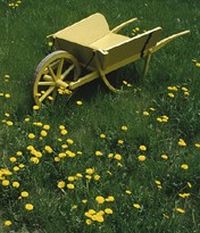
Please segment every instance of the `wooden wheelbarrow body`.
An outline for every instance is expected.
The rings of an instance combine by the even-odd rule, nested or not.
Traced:
[[[162,30],[160,26],[131,38],[125,35],[119,34],[119,30],[138,19],[134,18],[127,21],[110,30],[107,22],[104,16],[100,13],[96,13],[82,20],[51,35],[54,39],[56,51],[67,51],[73,58],[80,67],[85,68],[89,71],[86,75],[77,79],[66,82],[64,76],[58,72],[54,72],[54,68],[48,72],[45,71],[54,82],[57,81],[55,87],[67,88],[72,91],[81,86],[99,77],[100,76],[111,91],[117,91],[109,82],[106,77],[107,74],[141,58],[146,58],[144,69],[144,74],[148,73],[147,72],[151,56],[151,54],[155,52],[168,43],[178,37],[189,33],[189,30],[178,33],[159,41]],[[36,83],[34,86],[34,96],[37,104],[40,104],[46,98],[39,98],[37,82],[41,81],[42,73],[37,69],[36,74],[41,76],[40,78],[36,76]],[[44,62],[42,61],[38,66],[40,69]],[[48,63],[48,67],[52,65]],[[61,78],[57,77],[60,74]]]

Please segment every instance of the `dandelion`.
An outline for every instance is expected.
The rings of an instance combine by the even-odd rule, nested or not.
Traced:
[[[181,164],[181,169],[186,170],[188,170],[189,167],[188,164]]]
[[[73,140],[69,138],[69,139],[66,140],[69,145],[71,145],[75,142]]]
[[[93,216],[92,215],[92,220],[95,221],[99,222],[100,223],[104,222],[104,218],[101,214],[97,214]]]
[[[5,179],[5,180],[2,181],[2,186],[6,187],[9,186],[10,182],[10,181]]]
[[[96,175],[98,174],[94,175],[94,179],[95,181],[99,181],[101,177],[99,176],[101,175]]]
[[[135,203],[134,202],[133,207],[137,209],[141,209],[141,205],[137,203]]]
[[[114,155],[114,159],[118,160],[119,162],[122,158],[122,156],[121,155],[117,153],[117,154]]]
[[[93,168],[87,168],[85,172],[90,175],[92,175],[95,171],[95,169]]]
[[[129,190],[126,190],[125,192],[126,194],[131,195],[133,193]]]
[[[174,94],[170,92],[169,94],[168,92],[168,97],[173,98],[176,96]]]
[[[14,166],[13,169],[13,171],[17,172],[21,169],[17,166]]]
[[[145,111],[143,111],[143,115],[145,116],[149,116],[150,115],[149,112]]]
[[[31,133],[29,133],[28,136],[28,138],[32,140],[33,139],[35,138],[35,134]]]
[[[26,198],[30,195],[29,194],[27,191],[22,191],[20,195],[21,197]]]
[[[34,207],[33,204],[29,203],[25,204],[25,209],[28,211],[32,211]]]
[[[7,93],[3,96],[6,96],[4,97],[8,99],[11,98],[11,95],[8,93]]]
[[[109,153],[107,157],[109,158],[113,158],[114,156],[114,154],[113,153]]]
[[[12,222],[9,220],[5,220],[3,223],[4,226],[8,227],[12,225]]]
[[[106,135],[102,133],[101,135],[100,133],[100,138],[103,139],[107,138],[106,137]]]
[[[82,202],[84,204],[86,204],[88,202],[87,199],[83,199]]]
[[[11,157],[9,158],[10,162],[15,163],[17,161],[16,157]]]
[[[192,184],[189,182],[187,182],[188,187],[191,188],[192,188]]]
[[[65,182],[63,181],[59,181],[57,185],[58,188],[63,189],[65,186]]]
[[[139,155],[138,158],[138,160],[142,162],[146,160],[146,156],[144,155]]]
[[[97,156],[102,156],[104,154],[100,151],[96,151],[95,154]]]
[[[187,146],[186,142],[182,139],[180,138],[178,142],[178,145],[182,147],[186,147]]]
[[[168,160],[168,156],[166,154],[162,154],[161,157],[163,160]]]
[[[15,188],[19,188],[20,187],[20,183],[16,181],[15,180],[12,184],[13,187]]]
[[[109,196],[105,199],[106,201],[107,202],[114,202],[115,200],[114,196]]]
[[[104,212],[109,215],[113,214],[113,210],[109,208],[105,208],[107,209],[104,209]]]
[[[24,154],[20,151],[17,151],[16,154],[18,156],[22,156]]]
[[[46,137],[47,135],[47,131],[43,130],[40,132],[40,134],[42,137]]]
[[[50,154],[54,151],[53,150],[50,146],[46,145],[44,149],[46,149],[44,150]]]
[[[124,141],[120,139],[117,141],[117,143],[122,145],[123,143],[124,145]]]
[[[94,199],[96,200],[98,204],[103,204],[105,202],[105,198],[102,196],[98,196]]]
[[[9,126],[13,126],[13,122],[11,121],[6,121],[6,124]]]
[[[86,219],[86,221],[85,221],[87,225],[91,225],[92,224],[92,220],[90,219]]]
[[[70,176],[66,179],[70,182],[72,182],[76,180],[76,177]]]
[[[195,143],[195,147],[198,148],[200,148],[200,143]]]
[[[144,145],[140,145],[139,148],[141,151],[146,151],[147,149],[148,148]]]
[[[184,214],[185,212],[186,211],[182,208],[177,207],[176,209],[175,207],[175,211],[181,214]]]
[[[121,130],[125,132],[128,130],[128,127],[124,125],[122,127],[121,125]]]
[[[190,197],[190,193],[179,193],[179,195],[178,193],[179,197],[183,198],[184,199]]]
[[[60,133],[62,134],[60,135],[64,135],[63,136],[67,134],[69,132],[65,129],[62,129]]]
[[[68,189],[73,190],[75,188],[74,184],[70,183],[68,183],[67,186]]]
[[[50,129],[50,125],[44,125],[43,128],[45,130],[49,130]]]
[[[75,102],[77,103],[76,104],[79,106],[83,105],[83,102],[79,100]]]
[[[30,160],[32,163],[37,164],[41,161],[36,157],[31,157]]]
[[[33,108],[33,110],[37,111],[38,110],[41,108],[37,105],[34,105]]]
[[[178,91],[178,88],[175,86],[169,86],[166,88],[170,91]]]

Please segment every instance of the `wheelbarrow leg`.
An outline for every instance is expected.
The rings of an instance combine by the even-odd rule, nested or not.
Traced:
[[[102,68],[101,69],[101,65],[98,59],[97,54],[95,54],[95,58],[96,66],[100,76],[102,79],[104,83],[108,88],[110,90],[113,92],[118,93],[121,91],[115,88],[115,87],[111,85],[106,76]]]
[[[145,59],[145,61],[143,73],[143,77],[145,77],[148,71],[151,58],[152,54],[153,53],[149,52]]]

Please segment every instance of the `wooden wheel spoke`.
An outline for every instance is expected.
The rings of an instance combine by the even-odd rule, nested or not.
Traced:
[[[52,66],[48,66],[48,69],[51,75],[55,82],[56,80],[57,82],[57,78],[52,68],[50,67]]]
[[[53,87],[49,87],[45,93],[39,98],[40,103],[41,102],[51,94],[55,88],[56,87],[51,86]]]
[[[61,75],[64,63],[64,58],[62,58],[59,63],[57,71],[57,77],[60,77]]]
[[[74,68],[75,67],[73,63],[70,67],[69,65],[69,67],[61,76],[61,80],[64,80],[65,78]]]
[[[37,84],[40,86],[54,86],[55,84],[55,82],[47,82],[41,81]]]

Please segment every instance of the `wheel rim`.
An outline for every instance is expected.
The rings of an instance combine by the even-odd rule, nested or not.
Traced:
[[[74,56],[65,51],[56,51],[50,54],[41,61],[37,67],[35,73],[35,79],[33,91],[34,99],[36,104],[40,106],[45,100],[47,100],[54,101],[58,91],[63,89],[63,91],[70,93],[69,89],[65,89],[71,81],[77,80],[80,74],[80,67],[78,63],[78,62]]]

